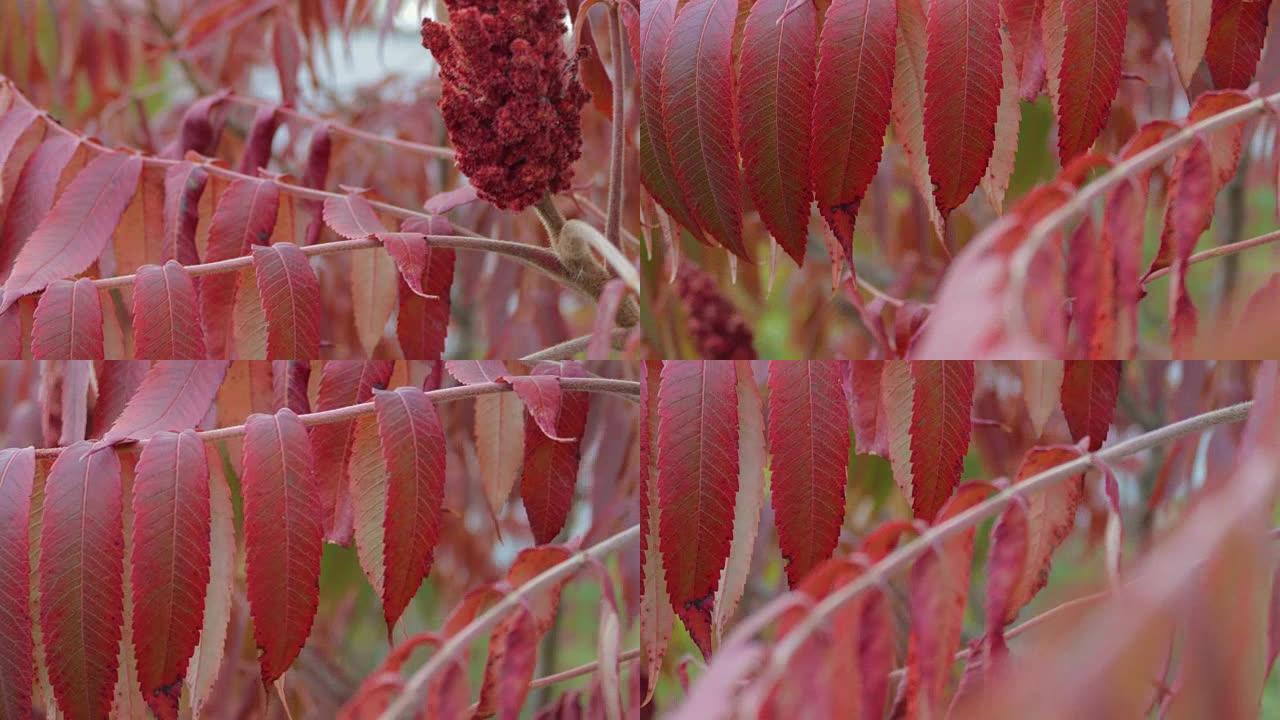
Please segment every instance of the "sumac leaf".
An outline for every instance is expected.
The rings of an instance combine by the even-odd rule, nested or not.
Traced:
[[[658,395],[658,491],[660,514],[660,545],[671,603],[704,655],[710,655],[712,606],[720,575],[730,551],[732,532],[732,511],[738,483],[738,436],[736,372],[730,361],[671,361],[664,363]]]
[[[1169,31],[1176,69],[1184,86],[1190,86],[1195,72],[1204,56],[1211,26],[1213,0],[1166,0]]]
[[[108,444],[126,439],[144,440],[161,431],[176,431],[195,427],[205,416],[218,392],[228,366],[227,361],[158,361],[148,371],[141,384],[103,438]]]
[[[35,466],[35,457],[33,447],[0,449],[0,542],[6,550],[0,554],[0,716],[18,718],[28,716],[32,707],[33,670],[35,666],[30,607],[31,598],[28,531]]]
[[[318,356],[320,336],[319,326],[321,309],[319,283],[307,257],[298,246],[291,243],[277,243],[268,247],[253,247],[253,263],[257,286],[268,327],[267,356],[272,359],[295,358],[304,359]]]
[[[184,162],[171,166],[166,172],[164,183],[164,206],[163,215],[162,260],[175,260],[183,265],[197,264],[199,259],[196,243],[200,201],[208,182],[208,176],[204,169],[190,162]]]
[[[245,255],[251,246],[269,244],[276,221],[279,203],[279,192],[272,180],[246,179],[234,180],[220,196],[212,217],[204,261],[210,262],[228,259]],[[213,357],[226,357],[230,342],[237,277],[236,273],[218,273],[201,277],[199,282],[201,318],[209,354]]]
[[[1056,108],[1058,124],[1058,147],[1060,160],[1063,165],[1076,156],[1088,150],[1105,124],[1119,85],[1127,22],[1128,6],[1124,0],[1063,0],[1063,20],[1066,32]]]
[[[895,0],[833,0],[825,13],[818,49],[816,86],[812,118],[812,142],[809,160],[818,209],[840,242],[845,254],[852,259],[852,236],[858,208],[879,163],[890,114],[895,67],[896,19]],[[803,116],[790,122],[803,123]]]
[[[1089,440],[1088,450],[1093,451],[1099,450],[1106,439],[1116,406],[1121,372],[1121,363],[1117,361],[1065,361],[1061,394],[1062,408],[1073,440],[1078,442],[1088,436]]]
[[[356,193],[348,193],[340,197],[329,197],[323,203],[323,220],[337,234],[348,239],[359,239],[371,237],[386,230],[368,200]]]
[[[525,425],[523,470],[520,482],[520,493],[536,542],[543,544],[551,542],[564,526],[571,508],[581,456],[581,439],[584,433],[589,405],[589,394],[581,392],[563,392],[555,426],[556,438],[575,438],[569,442],[550,439],[527,415]],[[533,374],[545,374],[580,378],[585,372],[577,363],[567,363],[561,366],[546,364],[535,367]]]
[[[40,623],[50,681],[60,710],[65,717],[86,720],[108,717],[111,708],[123,622],[123,546],[121,469],[116,453],[108,448],[93,452],[93,443],[82,440],[63,449],[50,470],[45,484],[39,573]]]
[[[745,260],[749,260],[742,234],[742,203],[737,140],[732,122],[726,122],[725,113],[735,106],[732,67],[735,21],[738,7],[735,0],[690,0],[681,7],[672,26],[661,81],[662,114],[678,184],[696,222],[721,246]]]
[[[1243,89],[1248,87],[1252,81],[1260,59],[1267,32],[1268,15],[1272,0],[1216,0],[1212,3],[1211,24],[1204,57],[1216,87]]]
[[[92,280],[82,278],[74,281],[58,280],[50,284],[41,296],[34,315],[32,334],[32,355],[37,359],[104,359],[103,317],[99,294]]]
[[[910,503],[916,517],[931,522],[959,482],[964,458],[970,441],[974,387],[974,364],[968,361],[886,361],[881,388],[889,419],[889,452],[895,479]]]
[[[293,663],[309,634],[318,604],[320,560],[323,536],[313,460],[305,428],[293,411],[284,408],[273,415],[253,414],[246,420],[243,453],[244,526],[248,595],[264,685],[274,682]]]
[[[169,260],[163,266],[145,265],[138,269],[134,285],[133,305],[135,357],[153,359],[200,359],[206,357],[203,330],[199,321],[200,309],[193,279],[184,267],[175,260]]]
[[[790,586],[795,588],[809,571],[832,554],[835,548],[844,514],[844,497],[849,449],[849,418],[842,394],[836,391],[841,381],[841,367],[837,361],[776,361],[769,364],[769,418],[768,445],[771,462],[772,501],[779,542]]]
[[[133,492],[133,531],[131,553],[132,625],[138,677],[144,698],[159,717],[176,717],[183,678],[198,641],[203,620],[205,596],[210,576],[210,528],[209,473],[203,442],[192,430],[185,430],[178,434],[168,432],[156,433],[144,447],[136,465]]]
[[[787,14],[788,0],[761,0],[752,6],[746,21],[739,60],[739,94],[736,117],[747,189],[764,223],[780,246],[799,264],[803,264],[813,189],[810,178],[810,118],[813,110],[817,8],[811,3],[799,3]]]
[[[102,253],[137,188],[143,165],[142,157],[120,153],[104,153],[86,166],[58,198],[50,212],[35,229],[15,259],[13,268],[5,283],[0,312],[4,311],[22,296],[42,289],[52,281],[82,272]]]

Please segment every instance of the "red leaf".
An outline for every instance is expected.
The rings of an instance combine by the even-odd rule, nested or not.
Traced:
[[[1103,228],[1101,239],[1100,260],[1106,266],[1108,255],[1114,257],[1111,262],[1115,304],[1113,317],[1109,317],[1108,307],[1100,300],[1094,338],[1090,345],[1090,356],[1095,358],[1130,357],[1134,356],[1137,333],[1137,304],[1139,300],[1139,288],[1131,280],[1138,275],[1141,259],[1141,244],[1145,213],[1146,197],[1135,182],[1129,181],[1117,186],[1108,196],[1104,211]],[[1114,323],[1114,345],[1108,344],[1107,335],[1109,323]]]
[[[148,371],[150,363],[146,361],[115,361],[101,364],[97,369],[98,395],[91,414],[87,437],[92,438],[100,438],[116,420],[130,398],[134,395]]]
[[[138,269],[134,285],[134,305],[133,309],[135,357],[155,359],[198,359],[206,357],[204,339],[199,320],[199,310],[194,282],[185,268],[175,260],[169,260],[163,266],[145,265]]]
[[[141,157],[119,153],[105,153],[88,164],[57,199],[51,211],[34,230],[19,253],[6,283],[0,307],[1,313],[24,295],[40,290],[54,280],[78,274],[90,266],[104,250],[125,209],[129,204],[137,187],[143,165]]]
[[[736,0],[690,0],[681,7],[672,27],[661,80],[662,117],[669,142],[669,150],[678,184],[696,222],[724,248],[745,260],[750,260],[742,238],[742,203],[737,141],[732,122],[725,122],[726,115],[735,105],[732,64],[737,4]]]
[[[819,563],[830,556],[835,549],[844,515],[844,503],[849,445],[849,419],[842,395],[835,391],[841,379],[841,367],[837,361],[781,362],[769,363],[768,441],[772,472],[772,500],[781,551],[785,560],[789,585],[794,588]]]
[[[1271,0],[1215,0],[1212,5],[1212,21],[1204,57],[1216,87],[1245,89],[1252,81],[1259,62],[1267,33],[1268,17]]]
[[[1013,47],[1015,64],[1020,79],[1019,88],[1020,99],[1031,102],[1041,92],[1045,78],[1045,61],[1043,43],[1042,21],[1044,0],[1001,0],[1002,16],[1007,23],[1009,39]]]
[[[1047,584],[1052,555],[1075,526],[1077,510],[1084,495],[1084,475],[1080,474],[1052,486],[1025,496],[1026,516],[1021,521],[1025,526],[1020,532],[1024,533],[1023,561],[1017,565],[1007,588],[1007,595],[1002,598],[1005,605],[999,616],[999,625],[1012,621],[1023,607]],[[1015,483],[1021,482],[1041,472],[1078,458],[1078,451],[1070,447],[1034,447],[1027,451],[1017,471]],[[993,616],[989,614],[988,626],[990,631]],[[1003,518],[997,528],[997,532],[1007,520]],[[995,608],[988,607],[989,613],[994,612]]]
[[[736,372],[731,361],[668,361],[663,366],[658,397],[658,490],[660,515],[660,543],[672,606],[705,656],[709,655],[712,607],[719,578],[731,548],[733,503],[738,489],[738,438]]]
[[[103,317],[98,291],[91,279],[82,278],[75,281],[58,280],[48,285],[41,297],[35,311],[32,332],[32,354],[37,359],[104,359],[103,330]]]
[[[111,708],[123,622],[123,546],[121,469],[116,453],[109,449],[91,453],[93,443],[83,440],[65,448],[55,461],[46,480],[42,522],[41,559],[39,569],[40,621],[49,676],[60,711],[67,717],[83,720],[108,717]]]
[[[641,608],[640,617],[642,645],[648,678],[657,678],[670,640],[673,618],[659,546],[661,508],[658,495],[656,443],[658,439],[658,415],[656,408],[658,401],[660,362],[649,360],[641,365],[639,418],[641,424],[639,446],[640,461],[641,589]],[[647,704],[652,698],[658,684],[651,679],[648,684],[647,696],[642,704]]]
[[[916,518],[931,522],[959,482],[965,455],[969,446],[974,387],[974,364],[970,361],[886,361],[881,388],[889,422],[889,453],[898,485],[911,504]]]
[[[254,413],[246,421],[243,458],[244,525],[248,595],[264,685],[275,681],[297,657],[310,632],[318,602],[320,560],[323,538],[316,480],[306,429],[293,411],[284,408],[272,416]]]
[[[501,621],[493,633],[477,712],[478,716],[513,720],[519,718],[526,699],[535,669],[539,636],[532,617],[527,609],[519,608]]]
[[[459,361],[445,361],[445,367],[448,373],[462,385],[468,385],[499,382],[510,374],[506,363],[501,360],[457,360]]]
[[[1077,442],[1089,436],[1089,451],[1096,451],[1101,447],[1107,436],[1116,405],[1122,364],[1118,361],[1066,361],[1061,395],[1063,411],[1073,440]]]
[[[768,231],[797,264],[802,264],[808,240],[808,226],[813,189],[810,177],[810,121],[813,110],[817,11],[814,3],[798,3],[787,14],[788,0],[761,0],[752,6],[745,24],[739,60],[739,91],[736,119],[747,189]]]
[[[323,207],[323,220],[337,234],[348,239],[358,239],[367,238],[386,231],[368,200],[355,193],[348,193],[343,196],[326,198]]]
[[[1076,156],[1088,150],[1105,124],[1119,86],[1127,20],[1128,4],[1122,0],[1063,0],[1063,16],[1065,27],[1065,42],[1059,78],[1059,93],[1057,107],[1059,158],[1063,165]]]
[[[246,139],[244,148],[238,167],[238,172],[245,175],[256,176],[259,168],[265,168],[270,162],[272,141],[279,124],[278,108],[274,106],[262,106],[257,109],[249,134]]]
[[[676,221],[685,227],[694,236],[701,239],[702,233],[678,185],[671,155],[667,129],[663,122],[661,80],[665,55],[677,7],[677,0],[654,0],[642,4],[640,11],[641,40],[639,44],[640,58],[640,121],[639,125],[641,178],[645,187]]]
[[[378,233],[378,237],[395,263],[406,283],[418,295],[431,299],[440,299],[426,290],[425,286],[431,284],[432,275],[440,271],[440,267],[433,267],[433,260],[436,265],[448,264],[452,275],[453,251],[447,248],[432,247],[430,241],[420,235],[456,235],[453,227],[445,217],[434,217],[428,218],[411,218],[402,223],[402,228],[412,232],[390,233]]]
[[[994,132],[1001,81],[1001,55],[999,31],[999,8],[997,0],[937,0],[929,5],[927,26],[928,46],[925,75],[925,142],[937,206],[944,217],[967,198],[983,177],[994,147]]]
[[[309,435],[319,486],[320,506],[326,540],[347,545],[352,539],[352,512],[348,481],[348,455],[352,446],[356,423],[352,419],[317,425],[310,428]],[[390,361],[326,361],[323,366],[315,410],[322,411],[367,402],[372,396],[373,388],[385,388],[390,380],[395,364]]]
[[[188,663],[196,647],[203,621],[205,595],[210,575],[210,516],[209,473],[203,442],[192,430],[179,433],[158,432],[143,448],[136,467],[133,496],[132,576],[133,639],[142,694],[159,717],[177,718],[179,696]]]
[[[891,111],[894,137],[901,142],[908,161],[912,184],[927,212],[930,223],[939,238],[945,236],[944,222],[935,204],[925,143],[924,120],[925,90],[925,69],[927,49],[926,20],[924,7],[919,0],[898,0],[894,82]]]
[[[397,321],[397,335],[406,357],[417,359],[438,359],[442,355],[447,335],[451,305],[450,296],[454,275],[456,255],[453,249],[441,247],[428,247],[419,283],[423,294],[415,293],[408,284],[400,287],[400,303]],[[427,220],[413,218],[402,223],[402,230],[427,234],[452,234],[452,228],[442,219]],[[442,232],[447,227],[449,232]]]
[[[1107,295],[1110,289],[1102,283],[1113,278],[1110,271],[1113,265],[1104,261],[1100,254],[1101,249],[1091,218],[1085,217],[1071,234],[1068,244],[1067,293],[1071,298],[1071,312],[1079,340],[1078,345],[1086,347],[1086,352],[1077,355],[1087,355],[1087,341],[1095,332],[1094,325],[1099,306],[1111,300]]]
[[[306,165],[302,183],[308,187],[324,190],[327,180],[332,144],[331,137],[328,124],[322,124],[314,130],[309,141]],[[323,211],[321,201],[305,201],[304,206],[311,218],[306,230],[305,245],[311,245],[317,243],[324,225],[322,217]]]
[[[1028,555],[1028,540],[1027,513],[1018,501],[1009,505],[993,528],[987,565],[988,569],[985,597],[985,622],[988,642],[1003,648],[1004,643],[1003,630],[1007,618],[1017,616],[1018,607],[1012,603],[1012,596],[1024,572]]]
[[[208,176],[204,169],[190,162],[183,162],[167,168],[164,184],[163,233],[161,260],[176,260],[183,265],[197,264],[199,260],[196,244],[196,234],[199,217],[200,200],[207,185]]]
[[[286,361],[272,361],[272,384],[275,409],[287,407],[299,414],[311,413],[308,393],[308,387],[310,376],[310,360],[295,361],[288,360]]]
[[[3,231],[0,235],[0,279],[6,277],[16,256],[34,230],[48,213],[54,202],[63,172],[82,145],[78,137],[57,133],[40,143],[27,160],[15,185],[0,193],[6,200],[0,200],[0,211],[4,216]]]
[[[385,516],[385,570],[382,600],[389,633],[430,570],[433,552],[440,535],[446,460],[445,440],[441,423],[429,398],[419,388],[403,387],[393,391],[375,391],[375,404],[383,457],[387,470],[387,482]]]
[[[864,361],[849,361],[846,366],[842,384],[849,407],[850,422],[854,430],[857,452],[879,455],[887,458],[889,454],[888,427],[889,422],[881,390],[883,361],[868,360]]]
[[[276,11],[272,25],[271,46],[273,62],[275,66],[281,89],[281,99],[284,104],[291,106],[296,104],[298,93],[298,76],[303,57],[299,39],[299,27],[289,12]]]
[[[0,679],[0,716],[18,718],[28,716],[32,707],[31,698],[35,663],[30,608],[31,603],[28,531],[35,463],[34,450],[29,447],[0,449],[0,545],[6,549],[0,556]]]
[[[523,469],[520,482],[520,493],[536,543],[543,544],[551,542],[564,526],[572,505],[581,455],[581,439],[584,433],[589,405],[589,394],[580,392],[565,392],[562,397],[555,427],[557,438],[577,438],[570,443],[550,439],[526,416]],[[531,374],[582,378],[586,374],[577,363],[567,363],[563,365],[539,364]]]
[[[192,428],[205,418],[225,375],[228,365],[227,361],[158,361],[149,369],[140,386],[103,438],[104,442],[113,443],[125,439],[146,440],[160,431],[177,431]]]
[[[244,256],[252,245],[264,245],[268,243],[275,225],[279,202],[279,191],[270,180],[242,179],[232,182],[220,196],[211,221],[205,260],[211,262]],[[226,357],[229,348],[238,273],[219,273],[201,277],[199,282],[201,317],[208,352],[211,357]]]
[[[818,208],[840,242],[845,254],[852,260],[852,235],[859,205],[878,166],[889,120],[895,68],[896,18],[895,0],[833,0],[825,15],[819,46],[809,162]],[[804,117],[791,121],[803,125]]]
[[[1204,55],[1211,24],[1213,0],[1166,0],[1169,32],[1176,68],[1184,87],[1189,87]]]
[[[262,307],[266,315],[268,327],[267,355],[271,358],[311,358],[319,355],[320,290],[318,281],[307,257],[298,246],[291,243],[278,243],[265,247],[253,247],[253,264]]]
[[[557,436],[557,423],[561,411],[562,395],[558,377],[547,375],[529,375],[527,376],[507,376],[506,380],[510,382],[513,389],[523,402],[529,414],[546,437],[563,442],[570,442],[580,438]]]

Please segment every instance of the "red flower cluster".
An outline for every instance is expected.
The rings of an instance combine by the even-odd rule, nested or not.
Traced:
[[[440,106],[459,165],[483,198],[500,207],[518,210],[533,204],[545,194],[567,190],[581,146],[580,110],[590,97],[577,78],[577,59],[569,59],[564,50],[566,8],[562,0],[446,0],[451,22],[448,26],[424,18],[421,41],[440,63],[443,89]]]
[[[688,319],[688,327],[700,356],[705,359],[753,359],[757,357],[754,349],[752,332],[735,306],[721,294],[714,279],[691,265],[684,264],[676,277],[675,290],[685,308]]]

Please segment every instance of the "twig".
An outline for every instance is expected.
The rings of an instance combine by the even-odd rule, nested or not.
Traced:
[[[1214,247],[1194,254],[1188,259],[1188,265],[1223,256],[1229,255],[1280,240],[1280,230],[1278,230],[1248,239]],[[1152,272],[1144,278],[1143,285],[1168,274],[1172,271],[1172,266],[1167,266]]]
[[[626,397],[639,397],[639,383],[634,381],[599,378],[582,378],[560,377],[559,382],[561,387],[566,390],[617,394]],[[507,383],[490,382],[452,387],[425,392],[426,397],[434,403],[450,402],[483,395],[511,391],[512,387]],[[375,411],[375,403],[371,401],[337,408],[298,415],[299,419],[304,426],[314,426],[343,421]],[[201,441],[214,441],[245,435],[245,424],[196,432]],[[37,457],[56,457],[65,447],[37,448],[35,452]],[[145,445],[145,440],[122,444],[124,446]]]
[[[520,358],[521,362],[534,362],[542,360],[558,360],[569,359],[578,353],[584,351],[594,335],[585,335],[546,348]],[[624,342],[630,332],[630,328],[615,328],[610,339],[612,348],[620,351],[624,349]]]
[[[392,720],[411,717],[424,701],[427,687],[431,680],[443,670],[454,656],[491,629],[509,613],[522,606],[525,598],[571,577],[588,564],[605,557],[638,541],[641,527],[637,524],[612,536],[585,550],[576,553],[526,582],[508,594],[452,637],[409,679],[393,703],[379,716],[381,720]]]
[[[455,151],[451,148],[426,144],[366,131],[325,118],[303,112],[293,108],[253,97],[232,93],[227,96],[228,101],[255,107],[275,107],[277,113],[310,125],[327,125],[331,133],[349,137],[376,144],[384,145],[427,157],[451,159],[455,158]]]
[[[984,501],[932,527],[909,542],[899,547],[851,582],[836,589],[813,608],[773,650],[768,673],[775,677],[784,671],[789,660],[811,634],[818,630],[830,615],[862,592],[885,583],[890,575],[907,568],[917,558],[948,537],[973,527],[985,519],[995,516],[1018,497],[1024,496],[1086,471],[1095,466],[1095,459],[1110,462],[1219,424],[1243,420],[1252,406],[1252,400],[1206,412],[1129,439],[1048,469],[1007,488]]]
[[[616,250],[620,244],[620,234],[623,186],[625,138],[624,129],[624,59],[623,38],[625,34],[622,26],[620,12],[616,3],[609,7],[609,35],[613,60],[612,134],[607,202],[608,206],[605,235],[611,247]],[[633,274],[637,279],[633,286],[621,269],[610,260],[615,269],[634,291],[638,293],[638,275]],[[602,252],[608,261],[611,256]]]
[[[531,689],[547,686],[594,672],[600,663],[597,659],[573,668],[553,674],[534,679],[530,684]],[[619,657],[619,663],[625,664],[639,658],[640,648],[633,648],[622,653]]]

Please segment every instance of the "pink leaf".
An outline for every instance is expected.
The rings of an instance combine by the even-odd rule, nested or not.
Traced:
[[[134,305],[133,309],[135,357],[157,359],[200,359],[205,357],[205,347],[194,282],[186,269],[175,260],[168,260],[163,267],[145,265],[138,269],[134,285]]]
[[[45,289],[35,311],[32,333],[32,354],[37,359],[104,359],[103,317],[98,290],[91,279],[82,278],[75,281],[59,280],[52,283]]]
[[[267,354],[269,358],[311,358],[319,355],[320,329],[320,295],[319,284],[308,259],[298,246],[291,243],[278,243],[265,247],[258,246],[253,248],[253,262],[257,286],[268,326]]]
[[[178,431],[195,427],[206,415],[224,378],[228,365],[227,361],[158,361],[148,371],[141,384],[103,438],[104,442],[113,443],[125,439],[144,440],[161,431]]]

